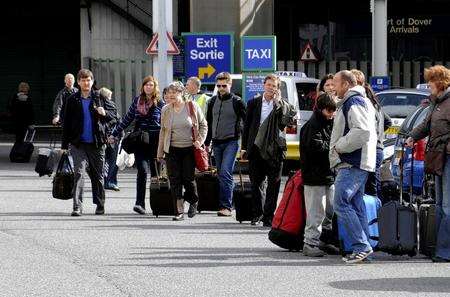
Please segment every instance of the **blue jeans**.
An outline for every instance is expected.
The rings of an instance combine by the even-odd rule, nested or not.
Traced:
[[[334,211],[338,215],[339,219],[349,238],[352,243],[353,253],[372,251],[372,249],[368,239],[369,233],[365,207],[363,199],[364,192],[366,181],[368,176],[368,172],[355,167],[339,169],[335,181]]]
[[[104,174],[105,180],[105,187],[109,187],[113,185],[117,185],[117,181],[118,167],[116,163],[118,152],[119,145],[117,144],[110,144],[106,146],[105,155],[105,170]]]
[[[236,155],[239,149],[239,145],[237,140],[231,140],[224,143],[217,144],[213,144],[213,151],[218,172],[220,193],[219,196],[219,208],[221,209],[225,208],[231,210],[232,208],[232,197],[234,184],[233,179],[233,171],[235,163]]]
[[[447,154],[442,176],[435,176],[436,204],[436,227],[437,233],[436,252],[436,256],[446,259],[450,260],[450,155]]]

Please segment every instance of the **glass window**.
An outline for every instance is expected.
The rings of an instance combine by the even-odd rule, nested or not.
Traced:
[[[422,100],[426,99],[427,95],[418,94],[398,93],[386,93],[384,94],[379,94],[377,95],[381,105],[384,107],[384,111],[392,118],[405,118],[415,110],[421,104]]]
[[[316,92],[316,88],[317,84],[315,83],[296,83],[297,92],[298,96],[299,104],[299,109],[302,110],[312,111],[315,105],[316,98],[317,96]]]
[[[426,109],[425,107],[415,120],[413,124],[413,129],[423,122],[428,114],[431,110],[430,107],[427,107]]]

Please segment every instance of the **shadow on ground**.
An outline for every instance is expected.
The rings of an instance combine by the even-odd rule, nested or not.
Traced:
[[[370,279],[343,281],[330,282],[329,285],[334,288],[343,290],[360,291],[381,291],[400,292],[423,293],[450,293],[450,277],[422,277],[418,278],[392,278]]]

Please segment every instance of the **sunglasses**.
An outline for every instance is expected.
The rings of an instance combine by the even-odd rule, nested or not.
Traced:
[[[217,84],[217,86],[216,84],[217,88],[225,88],[228,86],[226,84],[224,85]]]

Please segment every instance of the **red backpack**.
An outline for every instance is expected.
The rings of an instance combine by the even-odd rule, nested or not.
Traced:
[[[306,212],[304,204],[304,192],[302,175],[300,169],[287,181],[280,204],[276,210],[272,223],[272,228],[269,234],[269,240],[280,247],[290,250],[301,250],[303,245],[305,222],[306,224]]]

